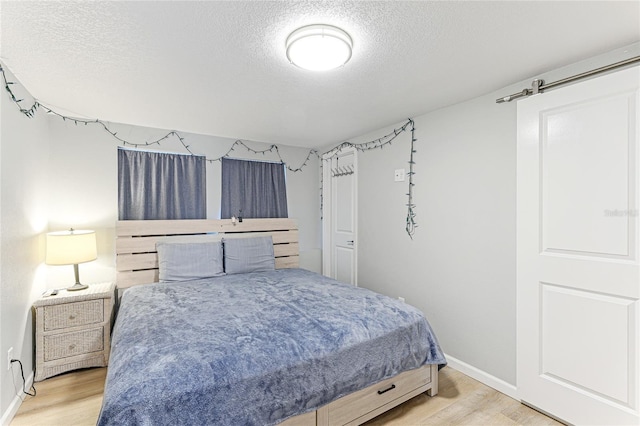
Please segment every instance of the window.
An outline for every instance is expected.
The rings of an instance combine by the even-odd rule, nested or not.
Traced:
[[[222,158],[222,185],[221,218],[229,218],[233,216],[247,218],[288,218],[285,176],[285,165],[281,163],[274,163],[238,160]]]
[[[199,156],[151,152],[118,148],[118,196],[119,220],[162,219],[201,219],[206,218],[206,158]]]

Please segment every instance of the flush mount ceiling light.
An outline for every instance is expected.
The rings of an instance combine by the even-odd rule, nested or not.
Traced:
[[[345,64],[351,59],[353,43],[351,38],[346,32],[339,28],[330,25],[318,24],[299,28],[290,34],[286,41],[286,55],[290,62],[297,66],[308,70],[319,71],[323,71],[333,69]]]

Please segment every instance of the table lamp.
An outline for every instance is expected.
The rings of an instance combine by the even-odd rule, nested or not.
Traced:
[[[72,291],[85,289],[89,286],[80,283],[79,278],[78,264],[88,262],[97,259],[97,250],[95,232],[91,230],[75,230],[72,228],[67,231],[51,232],[47,234],[46,257],[45,263],[49,265],[74,265],[75,280],[75,284],[66,290]]]

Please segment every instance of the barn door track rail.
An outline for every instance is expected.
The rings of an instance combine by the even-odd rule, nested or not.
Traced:
[[[631,58],[615,63],[592,70],[550,83],[546,83],[541,79],[534,79],[532,82],[532,87],[524,89],[520,92],[496,99],[496,103],[502,103],[509,102],[513,100],[541,93],[545,90],[551,89],[556,87],[599,74],[640,62],[640,56],[636,56]]]

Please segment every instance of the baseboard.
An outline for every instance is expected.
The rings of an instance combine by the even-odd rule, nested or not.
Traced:
[[[9,425],[17,413],[23,401],[21,397],[25,394],[21,394],[15,395],[11,403],[0,419],[0,425],[5,426],[9,426]],[[30,389],[33,384],[34,374],[33,370],[27,378],[24,387],[26,389]]]
[[[477,368],[455,358],[449,355],[445,354],[449,367],[459,371],[464,374],[514,399],[520,401],[517,390],[517,387],[506,382]]]

